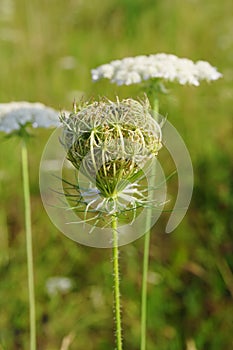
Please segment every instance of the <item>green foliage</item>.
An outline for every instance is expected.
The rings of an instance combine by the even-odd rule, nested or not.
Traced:
[[[194,342],[197,350],[232,350],[232,299],[233,295],[232,224],[233,201],[232,190],[233,167],[231,158],[232,142],[232,30],[232,2],[228,0],[163,1],[118,0],[87,1],[1,0],[2,9],[12,3],[12,9],[3,10],[0,21],[1,103],[16,100],[39,101],[56,108],[71,109],[73,100],[101,95],[114,99],[117,94],[120,98],[137,97],[139,87],[118,87],[106,81],[91,83],[90,69],[108,61],[126,56],[162,52],[172,53],[193,59],[203,59],[209,61],[224,74],[224,78],[210,85],[203,83],[199,88],[168,85],[169,94],[161,95],[160,104],[161,113],[166,114],[184,138],[192,157],[195,176],[195,188],[192,203],[185,220],[172,235],[163,235],[164,225],[169,213],[165,214],[155,226],[151,246],[148,305],[149,310],[148,327],[148,350],[191,350],[190,341]],[[111,251],[102,249],[93,249],[78,245],[60,234],[49,220],[41,203],[38,185],[38,171],[41,154],[50,132],[45,130],[33,130],[34,137],[29,140],[30,175],[33,216],[32,220],[35,261],[38,344],[40,349],[59,350],[63,338],[73,332],[75,337],[69,349],[112,349],[114,341],[113,330]],[[26,259],[19,147],[18,139],[6,139],[1,134],[0,180],[1,215],[0,220],[0,264],[0,348],[9,350],[28,349],[28,308]],[[139,349],[141,267],[143,243],[141,239],[122,248],[120,255],[125,349]],[[71,278],[73,286],[70,292],[49,296],[45,287],[47,278],[60,275]],[[73,60],[64,60],[71,55]]]

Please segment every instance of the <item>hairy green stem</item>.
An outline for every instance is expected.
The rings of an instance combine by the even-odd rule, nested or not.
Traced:
[[[144,240],[144,246],[143,265],[142,286],[141,307],[141,345],[140,350],[145,350],[146,348],[146,330],[147,310],[147,281],[148,273],[149,257],[150,237],[150,230],[146,232]],[[148,214],[146,225],[150,225],[150,218]]]
[[[30,320],[30,350],[36,350],[36,327],[35,304],[34,280],[33,263],[33,256],[32,241],[31,218],[30,192],[29,185],[28,159],[28,157],[26,142],[22,139],[22,164],[23,186],[24,199],[25,211],[25,218],[26,240],[27,259],[28,277],[29,302]]]
[[[143,265],[142,279],[142,283],[141,306],[141,343],[140,350],[146,350],[146,336],[147,314],[147,287],[148,275],[149,259],[150,237],[150,232],[152,216],[152,209],[148,209],[146,219],[146,231],[144,239]],[[154,118],[155,120],[158,118],[159,106],[159,101],[155,97],[153,105]],[[156,170],[154,166],[151,172],[150,183],[147,185],[153,189],[155,186],[155,174]]]
[[[117,350],[122,350],[122,333],[121,318],[120,297],[120,288],[119,267],[119,256],[118,243],[117,222],[117,217],[114,216],[112,221],[113,239],[113,262],[114,284],[114,293],[115,311],[116,333],[116,340]]]

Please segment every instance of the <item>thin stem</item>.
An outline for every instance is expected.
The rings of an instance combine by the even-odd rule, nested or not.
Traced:
[[[142,282],[141,308],[141,350],[146,350],[146,335],[147,313],[147,288],[148,274],[149,260],[150,238],[150,233],[152,214],[152,208],[148,208],[147,213],[145,226],[146,228],[146,233],[144,239],[143,265]],[[154,187],[156,169],[154,167],[151,172],[151,175],[150,180],[148,186]],[[153,197],[153,192],[151,189],[150,196]]]
[[[22,140],[22,165],[23,187],[24,198],[25,212],[25,218],[26,240],[27,259],[28,277],[29,300],[30,320],[30,350],[36,350],[36,327],[35,304],[34,280],[33,263],[33,256],[32,241],[31,218],[30,192],[29,185],[28,159],[27,147],[25,142],[26,141]]]
[[[146,331],[147,311],[147,281],[148,273],[149,257],[150,237],[150,230],[145,234],[144,245],[143,265],[142,286],[141,307],[141,350],[145,350],[146,348]],[[148,214],[147,216],[147,220],[146,225],[150,224],[150,218]]]
[[[117,223],[117,219],[114,215],[112,220],[113,240],[113,262],[114,284],[115,312],[116,332],[116,340],[117,350],[122,350],[122,333],[121,320],[120,299],[120,289],[119,268],[119,257],[118,242]]]
[[[152,208],[147,210],[146,223],[146,233],[144,239],[143,265],[142,280],[142,284],[141,307],[141,343],[140,350],[146,350],[146,336],[147,314],[147,287],[148,275],[149,259],[150,237],[150,233],[152,214]],[[157,119],[159,110],[159,102],[156,97],[154,100],[153,110],[154,114],[154,118]],[[155,174],[156,170],[155,167],[152,170],[150,180],[148,186],[155,189]]]

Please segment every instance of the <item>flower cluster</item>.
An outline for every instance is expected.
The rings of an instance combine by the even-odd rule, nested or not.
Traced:
[[[144,169],[148,162],[156,156],[161,146],[161,141],[162,135],[160,125],[150,116],[150,108],[148,100],[142,103],[132,99],[125,99],[127,100],[113,102],[108,100],[104,100],[88,105],[76,113],[72,113],[68,118],[62,114],[61,119],[64,126],[62,142],[67,152],[67,158],[79,172],[89,179],[90,183],[89,188],[83,189],[76,184],[73,187],[80,195],[86,204],[86,213],[91,207],[96,212],[103,212],[107,214],[114,214],[125,210],[128,205],[135,208],[138,203],[142,203],[146,198],[139,192],[137,181],[142,178]]]
[[[218,72],[216,68],[212,66],[206,61],[197,61],[195,64],[193,61],[186,58],[178,58],[176,55],[160,53],[158,54],[146,56],[142,55],[134,57],[127,57],[120,60],[115,60],[107,64],[104,64],[92,70],[92,79],[95,81],[105,78],[109,79],[112,83],[116,83],[118,85],[129,85],[138,83],[153,78],[160,78],[169,81],[174,81],[179,83],[182,85],[188,84],[198,86],[201,80],[211,81],[219,79],[222,75],[222,74]]]
[[[46,128],[58,126],[60,125],[57,111],[40,103],[18,102],[11,102],[9,103],[4,103],[0,104],[0,131],[3,131],[7,133],[12,133],[13,131],[21,129],[24,125],[30,124],[34,128]]]
[[[143,103],[130,99],[114,102],[108,100],[93,103],[82,109],[77,113],[72,113],[68,118],[63,114],[61,120],[64,126],[63,138],[63,142],[67,151],[68,158],[79,171],[81,166],[85,172],[89,171],[89,176],[95,176],[99,171],[103,171],[103,176],[109,178],[115,178],[118,171],[127,176],[136,170],[138,166],[142,166],[146,160],[157,154],[158,151],[161,147],[161,130],[159,124],[150,116],[150,108],[148,100]],[[111,166],[114,162],[114,168]]]

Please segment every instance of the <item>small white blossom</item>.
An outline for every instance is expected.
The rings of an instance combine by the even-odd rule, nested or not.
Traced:
[[[169,81],[175,81],[183,85],[187,84],[197,86],[199,85],[200,81],[204,80],[209,81],[216,80],[223,76],[218,72],[216,68],[212,66],[206,61],[197,61],[196,63],[186,58],[178,58],[176,55],[160,53],[153,55],[145,56],[127,57],[120,60],[115,60],[107,64],[104,64],[92,70],[92,79],[95,81],[105,78],[109,79],[112,83],[116,83],[118,85],[129,85],[142,82],[143,80],[147,80],[151,78],[160,78]]]
[[[46,289],[47,293],[51,296],[53,296],[60,293],[66,293],[70,291],[73,285],[72,281],[70,278],[58,276],[54,276],[56,277],[51,277],[46,280]]]
[[[59,113],[55,110],[40,103],[18,102],[12,102],[8,103],[0,103],[0,131],[3,131],[7,133],[10,133],[21,128],[24,124],[30,123],[33,128],[43,127],[42,128],[56,127],[60,125],[59,118]]]

